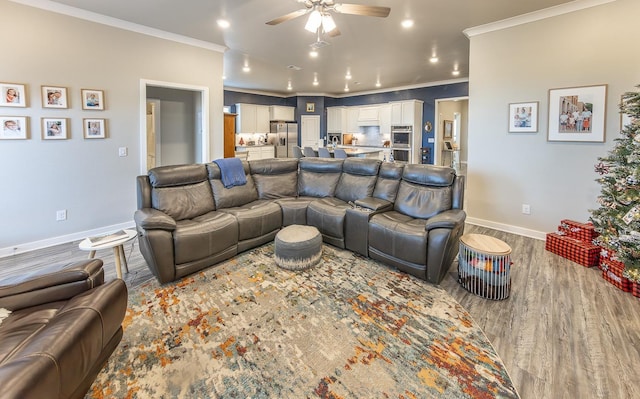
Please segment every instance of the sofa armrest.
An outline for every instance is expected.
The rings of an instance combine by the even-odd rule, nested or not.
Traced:
[[[0,280],[0,308],[5,308],[12,311],[41,304],[69,299],[83,292],[100,285],[104,283],[104,271],[102,267],[103,263],[101,259],[93,259],[62,265],[52,265],[36,271]]]
[[[457,227],[464,223],[466,218],[466,214],[463,210],[457,209],[451,209],[453,210],[448,210],[434,216],[428,219],[425,226],[425,230],[429,231],[433,229],[441,228],[445,228],[452,229]]]
[[[354,202],[356,206],[368,209],[372,211],[378,212],[382,212],[390,210],[393,208],[393,203],[387,200],[382,199],[373,197],[364,197],[366,198],[359,199]]]
[[[148,230],[156,229],[172,231],[176,229],[176,221],[171,217],[159,210],[152,208],[142,208],[144,209],[137,210],[134,215],[134,220],[137,226],[143,229]]]

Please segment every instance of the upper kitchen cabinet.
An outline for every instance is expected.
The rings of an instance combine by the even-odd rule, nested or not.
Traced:
[[[391,110],[391,126],[400,125],[412,125],[416,124],[416,116],[422,115],[422,101],[414,100],[406,100],[408,101],[396,102],[390,102]],[[421,121],[417,124],[420,125]]]
[[[273,121],[295,121],[295,107],[279,106],[274,105],[269,107],[269,119]]]
[[[347,107],[347,133],[359,133],[358,116],[359,118],[359,107],[355,106],[353,107]]]
[[[264,105],[248,104],[243,103],[241,104],[236,104],[236,112],[238,115],[236,119],[236,133],[267,133],[270,131],[269,116],[269,107]]]
[[[379,115],[379,106],[367,106],[365,107],[360,107],[358,111],[358,122],[357,122],[359,126],[380,126]]]
[[[347,115],[347,111],[345,107],[327,107],[327,133],[346,133]]]

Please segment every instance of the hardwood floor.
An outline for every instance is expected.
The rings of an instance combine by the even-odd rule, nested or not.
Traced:
[[[468,311],[484,331],[503,360],[520,394],[523,399],[594,398],[632,399],[640,397],[640,299],[621,291],[602,279],[600,270],[594,268],[588,269],[546,251],[542,241],[479,227],[467,225],[466,232],[491,235],[508,243],[512,249],[512,280],[511,297],[502,301],[485,300],[468,292],[457,283],[457,265],[455,261],[441,285]],[[88,253],[78,249],[78,241],[41,250],[0,259],[0,279],[8,275],[35,270],[49,264],[86,259]],[[139,253],[137,242],[133,240],[124,245],[130,272],[123,276],[130,290],[153,277]],[[112,250],[98,251],[96,256],[104,260],[107,280],[114,279],[116,275]]]

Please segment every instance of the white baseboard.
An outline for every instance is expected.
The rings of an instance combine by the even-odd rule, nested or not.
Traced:
[[[531,238],[542,240],[546,240],[546,232],[542,232],[511,225],[504,224],[486,220],[469,217],[466,218],[466,223],[479,226],[515,234]]]
[[[105,234],[122,229],[135,228],[135,223],[132,221],[122,223],[85,231],[50,238],[43,240],[31,242],[4,248],[0,248],[0,258],[6,257],[53,246],[83,239],[92,236]]]

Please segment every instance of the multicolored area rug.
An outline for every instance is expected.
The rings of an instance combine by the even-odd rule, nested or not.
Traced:
[[[165,287],[153,281],[131,292],[123,339],[90,390],[86,398],[413,398],[519,398],[502,362],[483,333],[463,308],[442,289],[351,252],[324,246],[322,261],[312,269],[296,272],[280,269],[274,263],[273,244],[268,244]]]

